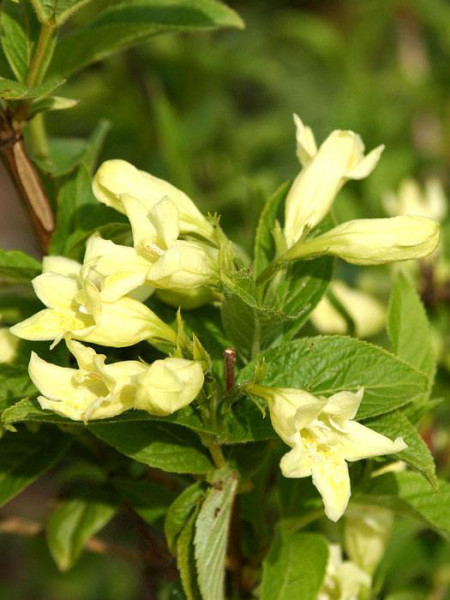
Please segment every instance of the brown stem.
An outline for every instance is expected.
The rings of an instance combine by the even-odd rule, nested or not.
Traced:
[[[10,517],[0,522],[0,533],[11,534],[25,536],[43,536],[45,533],[45,527],[40,523],[23,519],[19,517]],[[85,549],[93,553],[113,555],[135,562],[140,560],[141,555],[125,547],[110,543],[95,537],[86,542]]]
[[[236,350],[232,348],[227,348],[223,350],[224,366],[224,372],[225,376],[226,388],[227,393],[233,389],[235,382],[235,366],[237,358]]]
[[[43,253],[47,253],[50,239],[55,226],[53,213],[39,175],[28,155],[22,137],[21,132],[14,129],[10,115],[5,110],[0,108],[0,154],[3,161],[19,191],[30,216],[31,221]]]

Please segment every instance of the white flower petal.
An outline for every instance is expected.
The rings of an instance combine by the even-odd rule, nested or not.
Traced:
[[[393,441],[386,437],[355,421],[349,421],[345,426],[345,433],[341,437],[341,446],[343,454],[346,460],[350,461],[354,461],[372,457],[398,453],[408,447],[401,437]]]
[[[40,300],[49,308],[66,309],[72,306],[79,289],[77,281],[72,277],[50,272],[46,272],[36,277],[32,281],[33,289]]]
[[[349,501],[351,493],[350,482],[348,467],[344,459],[336,455],[327,459],[319,458],[316,460],[312,459],[312,479],[314,484],[322,497],[325,509],[325,513],[330,520],[337,521],[344,513]]]
[[[310,163],[317,153],[317,147],[313,131],[310,127],[304,125],[300,118],[297,114],[294,114],[294,122],[296,126],[297,155],[301,164],[305,166]]]
[[[79,274],[81,268],[81,264],[74,260],[65,257],[59,256],[47,256],[43,258],[42,267],[43,273],[50,272],[68,276],[77,277]]]
[[[324,408],[324,413],[325,413],[338,421],[346,421],[354,418],[358,410],[363,397],[364,390],[361,388],[356,393],[349,391],[341,391],[329,397]]]
[[[66,310],[44,309],[27,319],[17,324],[10,328],[11,333],[23,339],[38,341],[50,340],[54,340],[74,331],[79,332],[88,333],[94,324],[89,315],[83,315],[74,311]]]
[[[283,456],[280,462],[280,467],[283,475],[288,478],[300,478],[309,476],[312,474],[311,465],[311,460],[305,450],[301,442],[297,442],[289,452]]]
[[[358,163],[346,173],[346,178],[351,179],[359,180],[368,176],[375,168],[378,162],[385,147],[384,145],[380,145],[374,149],[368,154]]]

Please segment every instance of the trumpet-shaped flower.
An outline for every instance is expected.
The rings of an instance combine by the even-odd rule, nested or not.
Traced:
[[[383,508],[360,506],[353,506],[351,505],[346,513],[344,529],[345,543],[345,548],[348,555],[352,561],[367,573],[372,575],[383,555],[392,527],[394,520],[394,516],[392,512]]]
[[[355,327],[355,332],[358,337],[370,337],[383,329],[386,321],[386,311],[384,306],[372,296],[359,290],[351,288],[341,281],[333,281],[330,286],[331,292],[353,320]],[[311,314],[311,320],[316,329],[322,333],[339,334],[345,334],[348,329],[348,324],[345,318],[328,297],[324,296]]]
[[[363,389],[355,393],[348,391],[339,392],[328,398],[318,398],[307,392],[292,388],[273,388],[255,384],[249,384],[246,389],[251,393],[261,397],[268,402],[272,424],[276,432],[292,449],[281,460],[280,466],[284,476],[291,478],[312,476],[313,482],[324,500],[325,512],[329,519],[336,521],[341,517],[347,507],[351,492],[347,461],[351,462],[371,457],[397,453],[407,447],[400,437],[393,441],[354,420],[363,396]]]
[[[397,194],[390,192],[383,197],[383,204],[386,211],[390,216],[412,215],[430,218],[440,222],[445,218],[447,211],[447,200],[442,185],[438,179],[429,179],[422,190],[414,179],[405,179],[401,183]]]
[[[325,578],[322,588],[317,596],[317,600],[358,600],[362,593],[366,593],[370,590],[371,584],[371,577],[356,564],[351,561],[344,561],[342,557],[342,548],[337,544],[329,544],[329,556]]]
[[[94,350],[75,341],[69,339],[66,344],[78,362],[78,369],[61,367],[47,362],[32,353],[29,368],[30,377],[42,395],[38,397],[38,401],[43,409],[47,409],[67,418],[85,421],[99,419],[110,418],[132,408],[141,408],[153,414],[170,414],[195,399],[203,383],[203,374],[200,364],[193,361],[169,358],[157,361],[150,365],[137,361],[126,361],[105,365],[105,355],[96,354]],[[168,389],[167,399],[161,393],[161,389],[170,382],[170,377],[174,381],[182,380],[184,385],[177,399],[174,385]],[[136,398],[141,392],[142,385],[146,386],[145,393],[150,400],[136,404]],[[153,408],[153,397],[157,410]]]
[[[292,260],[300,258],[311,258],[322,255],[330,255],[339,257],[347,262],[360,265],[375,265],[426,257],[434,252],[439,243],[439,226],[437,222],[427,218],[411,216],[401,216],[385,219],[364,219],[345,222],[317,237],[298,242],[290,249],[282,255],[281,260]]]
[[[362,179],[369,175],[375,167],[385,146],[380,146],[371,151],[368,155],[364,156],[364,145],[360,137],[352,131],[334,130],[318,149],[312,130],[304,125],[299,117],[295,115],[297,146],[297,154],[303,167],[293,184],[286,199],[284,233],[288,248],[292,245],[320,222],[329,211],[338,192],[349,179]]]
[[[218,281],[217,250],[203,243],[192,241],[179,240],[179,213],[174,203],[166,198],[154,205],[150,210],[139,201],[130,196],[122,196],[122,201],[131,224],[133,233],[134,248],[117,245],[96,235],[92,236],[88,242],[84,262],[102,276],[104,297],[111,301],[121,297],[145,283],[157,289],[191,289],[213,284]]]
[[[65,337],[72,338],[107,346],[118,347],[129,346],[144,340],[162,341],[176,343],[176,333],[154,314],[148,307],[134,299],[125,297],[110,303],[102,297],[101,284],[89,269],[85,269],[75,261],[61,257],[46,257],[43,261],[43,273],[32,280],[35,293],[47,308],[12,327],[10,331],[16,336],[30,340],[52,340],[56,343]]]
[[[135,198],[149,211],[164,198],[169,198],[175,205],[180,215],[180,229],[182,233],[193,233],[212,240],[214,230],[213,226],[208,222],[188,196],[169,183],[143,171],[139,170],[128,162],[121,160],[110,160],[103,163],[98,170],[94,178],[93,187],[94,194],[99,201],[123,213],[127,213],[121,197],[128,194]]]

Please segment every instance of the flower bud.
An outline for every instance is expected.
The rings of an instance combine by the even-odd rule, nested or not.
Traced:
[[[295,115],[295,120],[297,128],[297,153],[303,166],[302,170],[293,183],[286,199],[284,232],[288,247],[292,245],[321,221],[329,211],[337,194],[343,185],[350,179],[361,179],[370,174],[377,164],[384,146],[379,146],[364,157],[364,145],[360,137],[352,131],[334,130],[317,151],[314,136],[310,128],[304,126],[300,119]]]
[[[102,164],[94,177],[93,190],[96,199],[122,213],[126,212],[120,196],[129,195],[140,201],[149,210],[162,199],[167,197],[174,202],[180,214],[180,232],[185,233],[195,233],[208,239],[212,238],[214,228],[205,218],[188,196],[169,183],[152,175],[138,169],[126,161],[120,160],[109,160]]]
[[[151,364],[147,371],[138,377],[138,386],[135,401],[135,408],[145,410],[151,414],[163,416],[168,415],[190,404],[198,395],[203,385],[204,377],[202,368],[199,362],[178,358],[168,358],[163,360],[158,360]]]
[[[298,242],[282,256],[282,260],[294,260],[300,258],[312,258],[322,255],[330,255],[339,257],[349,263],[363,265],[375,265],[426,257],[434,252],[439,242],[439,225],[435,221],[426,218],[410,216],[401,216],[387,219],[365,219],[349,221],[344,223],[317,237]]]
[[[198,287],[191,289],[159,289],[155,292],[157,297],[163,302],[171,306],[185,310],[192,310],[213,302],[214,298],[214,293],[209,287]]]

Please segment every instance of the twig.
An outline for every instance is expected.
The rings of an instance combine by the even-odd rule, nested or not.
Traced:
[[[20,518],[21,517],[10,517],[0,521],[0,534],[11,534],[25,536],[38,536],[40,537],[45,535],[45,528],[41,523]],[[89,551],[97,554],[114,555],[134,562],[138,561],[142,558],[140,554],[122,546],[110,543],[95,537],[86,542],[85,549]]]

